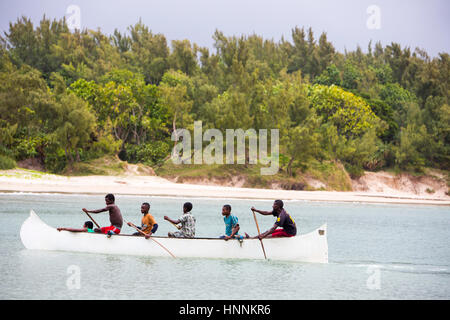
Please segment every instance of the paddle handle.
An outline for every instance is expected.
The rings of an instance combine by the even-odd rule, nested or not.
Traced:
[[[168,221],[179,230],[181,229],[181,226],[178,225],[173,223],[174,222]]]
[[[91,216],[88,212],[82,211],[85,212],[95,225],[100,229],[100,227],[97,223]]]
[[[253,211],[252,211],[256,225],[258,233],[258,235],[260,235],[260,231],[256,216],[255,212]]]
[[[132,227],[138,231],[140,233],[144,235],[146,235],[146,233],[144,233],[141,229],[137,228],[134,224],[131,224],[131,228]],[[129,223],[125,220],[125,221],[127,224]]]
[[[252,209],[252,211],[256,225],[258,233],[258,237],[260,235],[260,231],[256,216],[255,212]],[[267,258],[264,246],[262,240],[263,239],[259,239],[261,244],[265,259],[267,259]]]
[[[159,242],[152,237],[150,235],[150,239],[152,239],[154,241],[166,251],[174,258],[176,257],[165,247]],[[132,227],[137,230],[137,231],[145,236],[148,234],[145,233],[134,225],[134,224],[131,223],[131,227]],[[125,222],[128,224],[128,223],[126,220]]]

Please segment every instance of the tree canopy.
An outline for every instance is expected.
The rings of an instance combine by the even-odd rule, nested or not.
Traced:
[[[173,145],[171,134],[177,128],[193,129],[193,122],[200,119],[206,128],[229,129],[280,129],[281,170],[291,175],[296,168],[304,168],[311,159],[322,161],[339,161],[348,167],[372,170],[384,167],[419,170],[426,165],[448,170],[450,162],[450,117],[449,96],[450,62],[448,53],[442,53],[431,59],[423,49],[402,48],[398,43],[369,45],[367,54],[358,47],[355,51],[339,53],[323,32],[318,38],[311,29],[293,27],[290,41],[283,38],[277,42],[255,35],[227,36],[217,29],[213,36],[215,51],[202,47],[185,39],[168,42],[163,34],[155,34],[140,21],[123,33],[116,30],[111,36],[92,30],[70,31],[65,20],[50,20],[44,16],[37,27],[25,16],[12,23],[0,40],[0,166],[12,166],[14,162],[29,158],[38,158],[48,171],[58,172],[74,163],[112,154],[130,162],[141,162],[151,165],[160,164],[167,158]]]

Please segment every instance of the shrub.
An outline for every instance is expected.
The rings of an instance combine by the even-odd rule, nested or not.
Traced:
[[[0,155],[0,169],[3,170],[12,169],[16,167],[16,163],[14,159],[8,157],[3,155]]]
[[[127,144],[125,147],[125,153],[121,153],[121,158],[131,163],[142,163],[148,165],[152,165],[161,163],[164,159],[170,152],[170,145],[163,141],[155,141],[141,145]]]

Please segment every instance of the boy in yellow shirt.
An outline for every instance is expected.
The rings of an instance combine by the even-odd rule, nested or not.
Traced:
[[[138,228],[147,235],[144,237],[148,239],[151,235],[157,231],[158,225],[155,220],[153,216],[149,213],[150,208],[150,204],[146,202],[141,205],[141,212],[144,216],[142,218],[141,223],[141,227],[136,227]],[[138,236],[142,236],[142,233],[138,232],[137,232],[132,235]],[[134,225],[130,222],[128,222],[128,225],[130,226]]]

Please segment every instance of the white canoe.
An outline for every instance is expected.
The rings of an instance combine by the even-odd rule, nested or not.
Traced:
[[[104,234],[90,233],[77,233],[65,231],[58,231],[41,220],[32,209],[30,215],[23,223],[20,231],[20,235],[23,245],[28,249],[83,252],[110,254],[171,257],[160,245],[150,239],[127,235],[119,235],[108,238]],[[184,257],[236,259],[265,259],[259,239],[245,239],[241,244],[236,240],[225,241],[217,238],[205,238],[183,239],[154,236],[156,240],[165,247],[177,258]],[[321,263],[328,263],[327,227],[325,223],[319,228],[307,234],[286,238],[267,238],[263,240],[265,250],[268,259],[275,260]]]

